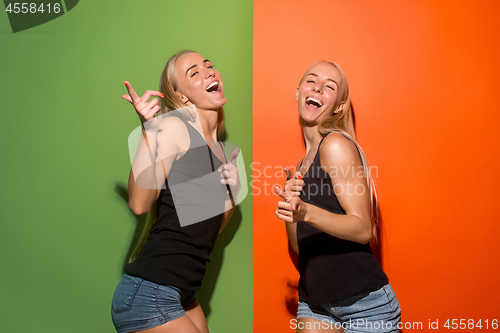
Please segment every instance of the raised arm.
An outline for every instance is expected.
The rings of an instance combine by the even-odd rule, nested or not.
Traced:
[[[134,214],[140,215],[148,212],[157,198],[173,163],[179,154],[181,139],[186,137],[187,130],[181,120],[171,117],[160,122],[155,118],[155,114],[161,109],[156,98],[149,101],[150,98],[156,96],[160,97],[164,96],[160,92],[148,90],[141,98],[136,94],[130,83],[124,82],[130,94],[121,96],[133,105],[140,119],[142,127],[142,133],[138,147],[132,166],[129,177],[128,187],[129,193],[129,206]],[[189,137],[186,142],[189,146]]]

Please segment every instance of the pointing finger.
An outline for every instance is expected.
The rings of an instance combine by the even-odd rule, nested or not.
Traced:
[[[126,85],[127,89],[132,101],[135,102],[139,100],[140,99],[138,95],[136,93],[131,84],[127,81],[125,81],[124,84]]]
[[[277,194],[278,195],[285,200],[289,199],[291,197],[288,195],[279,188],[280,187],[276,185],[275,188],[275,190]]]
[[[231,154],[229,163],[233,165],[236,165],[236,161],[238,154],[239,156],[240,150],[239,148],[235,148],[232,152]]]
[[[298,200],[293,200],[290,202],[292,211],[296,211],[299,206],[300,206],[300,201]]]

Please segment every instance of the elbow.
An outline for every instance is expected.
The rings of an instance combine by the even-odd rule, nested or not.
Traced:
[[[131,201],[129,201],[129,207],[132,212],[136,215],[142,215],[148,213],[151,207],[145,207],[144,205],[140,205]]]
[[[373,236],[373,233],[371,225],[369,228],[363,231],[358,235],[358,239],[356,241],[361,244],[364,245],[370,242]]]

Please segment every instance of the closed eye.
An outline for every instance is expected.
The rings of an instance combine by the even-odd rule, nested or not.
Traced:
[[[328,86],[327,87],[329,88],[334,91],[335,91],[334,87]]]
[[[197,71],[193,73],[192,72],[191,77],[194,77],[197,73],[198,75],[198,71]]]

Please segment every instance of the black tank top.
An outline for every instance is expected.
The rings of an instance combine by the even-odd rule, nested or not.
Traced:
[[[172,285],[184,291],[193,292],[201,288],[201,282],[206,270],[206,262],[210,262],[209,255],[213,249],[223,218],[224,207],[226,196],[226,185],[220,183],[220,174],[215,172],[222,163],[209,148],[204,139],[182,116],[178,116],[185,124],[189,133],[190,141],[190,148],[182,157],[175,161],[165,183],[166,188],[161,190],[157,200],[157,220],[154,224],[144,245],[134,261],[125,267],[125,272],[130,275],[142,278],[163,285]],[[181,183],[185,183],[190,180],[195,180],[194,185],[188,189],[187,193],[182,193],[188,201],[192,190],[197,193],[191,197],[200,197],[199,191],[205,191],[201,196],[210,197],[211,206],[216,202],[218,207],[208,207],[219,214],[199,222],[182,226],[175,207],[171,188]],[[197,188],[196,180],[207,175],[211,177],[208,193],[206,183],[204,188]],[[205,210],[204,202],[194,199],[189,205],[194,210]]]
[[[340,303],[363,297],[372,291],[377,290],[388,283],[388,279],[372,253],[369,244],[364,245],[354,242],[337,238],[319,230],[304,221],[299,221],[297,225],[297,236],[299,251],[298,269],[300,274],[299,287],[299,298],[312,305],[317,305],[327,303]],[[322,138],[313,162],[304,177],[305,185],[300,196],[304,202],[309,203],[333,213],[345,215],[345,211],[341,207],[334,192],[329,175],[321,168],[319,147],[328,134]]]

